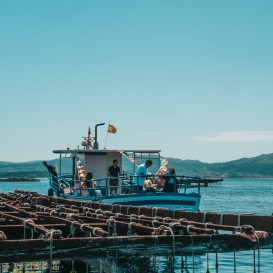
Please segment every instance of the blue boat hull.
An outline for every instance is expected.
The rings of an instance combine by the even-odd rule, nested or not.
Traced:
[[[122,205],[126,205],[152,207],[156,207],[180,210],[195,211],[199,210],[201,196],[196,193],[189,194],[173,193],[146,193],[138,194],[119,194],[102,197],[91,198],[90,196],[66,196],[66,198],[73,199],[81,201],[96,201],[107,204],[112,205],[118,204]]]

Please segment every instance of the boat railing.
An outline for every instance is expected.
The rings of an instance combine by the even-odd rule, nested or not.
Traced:
[[[196,193],[200,194],[200,188],[201,178],[181,175],[148,175],[142,176],[128,175],[126,176],[119,176],[118,178],[121,183],[117,186],[111,186],[110,181],[114,177],[107,177],[88,180],[85,181],[72,179],[72,177],[66,176],[58,177],[59,184],[56,189],[56,183],[52,183],[55,192],[59,191],[63,194],[84,196],[105,197],[110,195],[110,189],[116,189],[119,195],[130,194],[148,193],[148,190],[141,191],[139,186],[141,181],[143,181],[143,178],[148,179],[154,177],[156,182],[157,181],[162,178],[172,177],[174,185],[172,193],[187,194],[190,189],[192,194],[194,188]],[[163,188],[159,189],[155,183],[153,186],[155,193],[164,193]],[[133,184],[133,178],[135,177],[137,182]]]

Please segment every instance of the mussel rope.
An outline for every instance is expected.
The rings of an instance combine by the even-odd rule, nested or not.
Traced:
[[[31,219],[27,219],[23,221],[24,233],[24,239],[26,239],[26,231],[27,227],[26,224],[29,223],[33,223],[34,224],[33,220]],[[33,239],[33,229],[31,229],[32,233],[31,239],[32,237]]]
[[[254,232],[254,234],[257,240],[257,244],[258,256],[258,273],[260,273],[260,244],[259,239],[256,232]]]
[[[218,273],[219,266],[218,259],[218,254],[216,251],[216,261],[215,265],[216,269],[216,273]]]
[[[210,273],[209,266],[209,253],[207,253],[207,269],[206,273]]]

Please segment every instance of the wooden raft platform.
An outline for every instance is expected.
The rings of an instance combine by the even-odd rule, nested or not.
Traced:
[[[180,210],[170,210],[158,208],[112,205],[103,204],[96,202],[82,202],[42,195],[32,192],[17,191],[8,194],[0,193],[0,258],[2,262],[11,261],[51,260],[87,257],[93,257],[97,258],[117,255],[125,257],[135,255],[149,257],[156,255],[198,255],[210,253],[232,252],[265,248],[273,248],[273,238],[271,234],[273,228],[273,216],[267,216],[208,213],[200,212],[188,212]]]

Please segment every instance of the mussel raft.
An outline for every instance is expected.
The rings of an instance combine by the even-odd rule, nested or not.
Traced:
[[[95,202],[81,202],[43,195],[37,193],[17,190],[13,193],[0,193],[0,262],[9,262],[41,260],[57,260],[81,257],[90,257],[99,258],[112,255],[127,256],[135,255],[149,257],[156,255],[181,255],[185,256],[200,255],[208,253],[236,252],[248,250],[271,249],[273,245],[272,231],[273,227],[273,217],[248,214],[223,214],[207,212],[188,212],[180,210],[172,210],[157,208],[131,206],[111,205]]]

